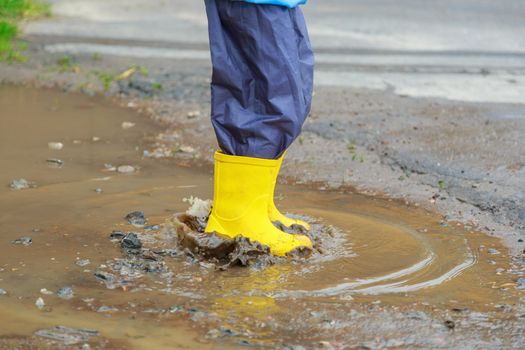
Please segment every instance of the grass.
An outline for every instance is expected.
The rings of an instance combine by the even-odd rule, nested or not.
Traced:
[[[19,31],[18,23],[25,19],[32,19],[50,15],[50,5],[36,0],[0,0],[0,61],[12,62],[19,61],[25,61],[26,57],[22,53],[27,47],[26,43],[18,39]]]
[[[366,158],[365,157],[363,154],[357,153],[357,149],[355,145],[356,144],[350,143],[348,145],[347,143],[347,148],[350,153],[352,156],[352,161],[358,161],[362,163],[364,163]]]

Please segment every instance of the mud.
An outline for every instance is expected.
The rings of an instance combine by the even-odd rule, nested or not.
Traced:
[[[104,99],[3,85],[0,89],[0,160],[2,164],[0,195],[0,238],[4,241],[0,264],[0,307],[0,347],[67,348],[68,330],[85,329],[97,331],[98,336],[86,338],[73,331],[73,338],[97,348],[177,349],[230,348],[247,345],[278,347],[288,349],[310,348],[403,347],[512,347],[523,342],[523,259],[510,258],[500,241],[406,203],[341,191],[317,191],[305,186],[279,186],[278,207],[306,215],[318,240],[317,248],[309,258],[272,260],[264,248],[245,241],[226,242],[201,234],[205,221],[191,210],[185,215],[191,197],[212,198],[211,168],[179,166],[174,160],[142,157],[155,149],[161,128],[129,110],[116,108]],[[39,184],[18,192],[9,187],[10,181],[23,177]],[[138,171],[124,174],[111,168],[128,164]],[[65,160],[62,167],[49,167],[46,160],[55,157]],[[31,237],[31,245],[10,243],[22,237]],[[48,142],[60,142],[64,147],[49,149]],[[210,261],[210,251],[200,249],[204,246],[217,248]],[[136,124],[133,128],[121,128],[123,122]]]

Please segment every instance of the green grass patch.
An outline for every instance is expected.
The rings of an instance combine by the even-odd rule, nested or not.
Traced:
[[[0,0],[0,61],[12,62],[19,61],[25,61],[26,57],[21,53],[26,49],[27,45],[24,41],[18,39],[19,32],[18,25],[21,20],[28,19],[32,19],[50,15],[50,5],[43,2],[32,0]]]

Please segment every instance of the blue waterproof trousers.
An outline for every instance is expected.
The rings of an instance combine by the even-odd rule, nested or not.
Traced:
[[[205,0],[208,19],[210,44],[213,71],[211,84],[212,104],[211,118],[221,150],[225,153],[238,156],[248,156],[260,158],[275,159],[281,156],[297,137],[310,110],[312,97],[314,58],[303,15],[299,7],[291,8],[280,6],[225,0]]]

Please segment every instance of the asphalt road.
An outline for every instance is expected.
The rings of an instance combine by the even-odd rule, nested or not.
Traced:
[[[447,0],[443,1],[417,0],[390,1],[386,0],[312,0],[304,8],[313,44],[317,53],[316,85],[362,88],[393,91],[399,95],[437,97],[462,101],[485,102],[525,102],[525,2],[518,0]],[[207,49],[207,28],[203,1],[175,0],[171,1],[157,0],[146,1],[130,0],[53,0],[55,19],[28,24],[26,30],[28,34],[53,36],[61,38],[46,48],[52,52],[98,53],[131,57],[209,60]]]

